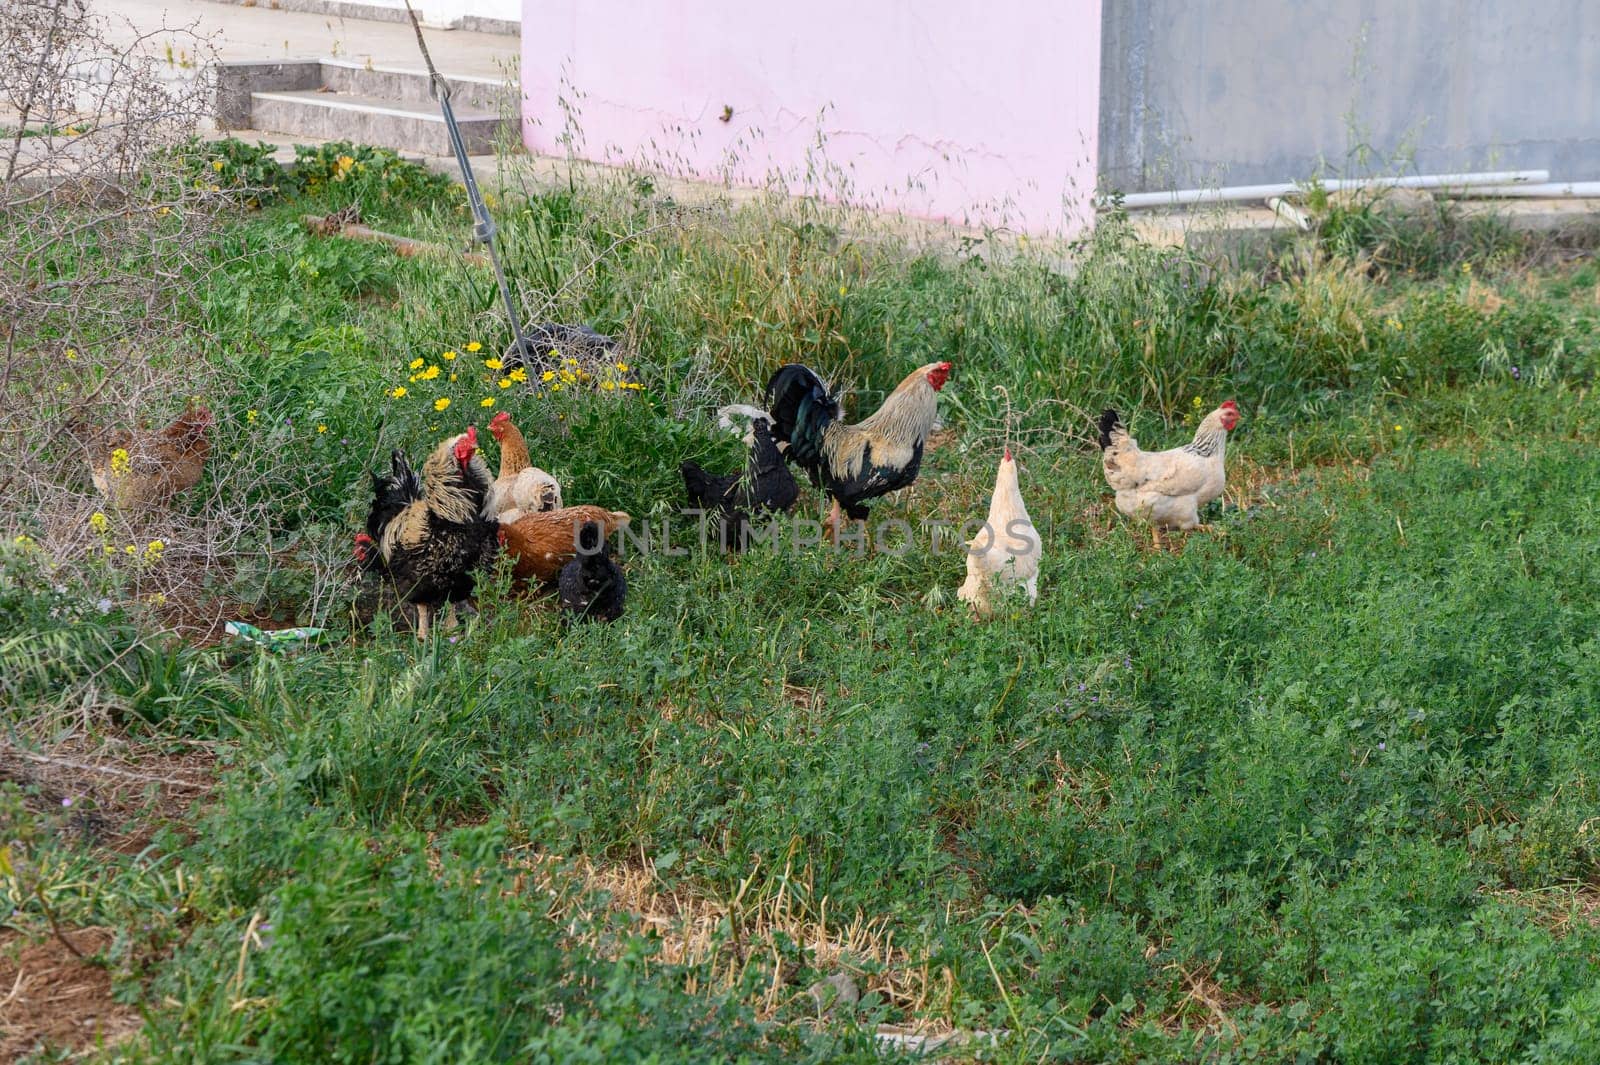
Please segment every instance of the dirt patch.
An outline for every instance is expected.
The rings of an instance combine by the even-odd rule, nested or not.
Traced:
[[[85,845],[132,855],[148,847],[156,831],[163,825],[185,821],[192,806],[208,794],[215,783],[215,758],[208,749],[196,749],[174,752],[126,748],[110,751],[72,743],[44,751],[27,751],[0,740],[0,782],[14,782],[22,791],[27,806],[78,838]]]
[[[16,1061],[25,1054],[48,1050],[80,1051],[125,1040],[142,1026],[140,1015],[134,1007],[113,1000],[111,974],[104,966],[79,958],[55,937],[31,943],[15,932],[0,932],[0,1061]],[[90,958],[107,949],[113,939],[111,931],[95,928],[64,930],[75,949]]]
[[[1575,923],[1600,928],[1600,884],[1583,883],[1559,885],[1540,889],[1519,890],[1509,889],[1496,893],[1501,897],[1527,909],[1536,921],[1558,936],[1565,935]]]
[[[763,887],[754,873],[728,898],[719,898],[679,885],[664,884],[648,861],[599,865],[580,858],[565,862],[548,855],[525,855],[520,861],[519,890],[543,892],[552,899],[552,914],[559,919],[578,918],[577,925],[603,928],[597,909],[628,919],[635,928],[657,938],[662,963],[703,968],[707,975],[686,981],[688,992],[724,992],[752,986],[752,970],[762,974],[750,1003],[761,1020],[773,1020],[786,1008],[808,1012],[810,999],[794,962],[785,958],[780,943],[798,944],[807,952],[810,967],[823,973],[847,973],[863,992],[874,991],[909,1016],[937,1015],[953,993],[953,973],[896,941],[892,919],[860,912],[831,912],[825,899],[818,904],[807,873],[787,868]],[[947,1021],[929,1018],[908,1029],[923,1035],[947,1035],[953,1030]],[[607,945],[598,938],[588,945],[602,951]]]

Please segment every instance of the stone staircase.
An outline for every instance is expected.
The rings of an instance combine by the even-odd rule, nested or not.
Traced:
[[[425,155],[451,155],[449,136],[437,101],[430,96],[430,80],[422,73],[326,59],[299,61],[249,61],[224,63],[218,70],[217,124],[229,131],[250,130],[322,140],[346,140]],[[454,113],[469,154],[488,154],[501,133],[514,137],[517,129],[512,113],[516,97],[513,87],[491,79],[447,77]]]

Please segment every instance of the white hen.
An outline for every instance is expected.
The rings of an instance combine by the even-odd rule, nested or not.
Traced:
[[[1016,464],[1008,448],[999,465],[986,524],[967,545],[967,579],[958,592],[958,597],[969,603],[978,617],[987,617],[993,613],[995,589],[1017,584],[1024,585],[1030,604],[1037,599],[1037,576],[1042,550],[1041,540],[1032,522],[1020,493]]]
[[[1225,487],[1225,455],[1227,435],[1241,420],[1236,403],[1230,398],[1202,420],[1191,443],[1161,452],[1144,452],[1127,431],[1115,409],[1107,409],[1099,420],[1099,437],[1106,480],[1115,491],[1116,508],[1125,515],[1150,521],[1158,548],[1163,527],[1188,531],[1199,527],[1199,510],[1223,494]]]

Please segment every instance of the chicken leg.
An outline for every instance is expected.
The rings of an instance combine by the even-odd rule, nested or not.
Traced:
[[[838,537],[839,525],[842,519],[841,505],[838,499],[834,498],[830,509],[823,522],[824,539],[836,547],[838,543]]]
[[[1163,537],[1160,524],[1152,524],[1152,532],[1155,551],[1161,552],[1166,550],[1166,543]]]
[[[431,608],[428,604],[417,603],[417,620],[416,635],[419,640],[426,640],[429,635]]]

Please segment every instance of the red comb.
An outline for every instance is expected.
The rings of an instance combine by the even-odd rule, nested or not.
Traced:
[[[491,426],[502,424],[510,420],[509,412],[505,411],[500,411],[493,416],[490,421]]]
[[[1238,409],[1236,402],[1232,399],[1227,399],[1221,405],[1221,407],[1236,410]]]
[[[1006,447],[1004,453],[1003,461],[1012,461],[1012,456],[1009,447]]]

